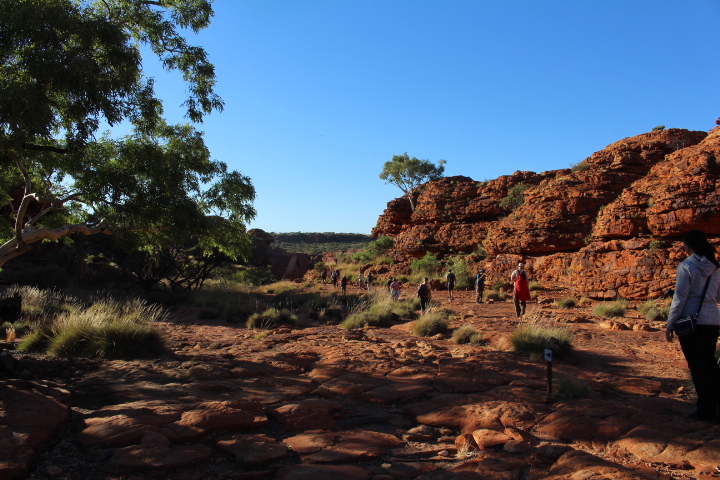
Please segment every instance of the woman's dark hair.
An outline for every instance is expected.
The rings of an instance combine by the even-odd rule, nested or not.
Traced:
[[[704,233],[699,230],[691,230],[684,233],[682,237],[683,243],[692,249],[697,254],[706,258],[718,267],[720,267],[720,263],[716,259],[716,250],[714,246],[709,243]]]

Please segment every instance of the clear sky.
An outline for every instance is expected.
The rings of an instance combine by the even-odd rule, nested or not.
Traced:
[[[403,152],[421,159],[447,160],[445,175],[464,175],[477,180],[492,179],[518,170],[543,171],[568,167],[617,140],[650,131],[655,125],[710,131],[720,114],[720,3],[716,0],[560,0],[215,0],[213,25],[188,41],[205,48],[216,67],[218,92],[225,102],[224,112],[211,114],[199,127],[214,158],[250,177],[257,191],[257,219],[249,226],[275,232],[326,232],[369,233],[389,201],[403,193],[378,178],[384,162]],[[156,78],[156,88],[171,123],[184,121],[181,104],[186,94],[179,73],[165,74],[157,64],[146,62],[146,74]]]

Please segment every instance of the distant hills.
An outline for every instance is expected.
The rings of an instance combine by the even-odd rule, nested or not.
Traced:
[[[365,248],[369,243],[376,239],[372,235],[364,234],[324,232],[323,233],[315,232],[297,232],[285,233],[269,232],[276,239],[271,246],[281,248],[291,253],[296,253],[317,254],[326,252],[343,251]]]

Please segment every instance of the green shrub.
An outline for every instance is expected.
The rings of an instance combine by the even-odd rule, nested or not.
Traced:
[[[279,310],[275,308],[269,308],[263,312],[251,315],[246,324],[247,328],[252,329],[270,329],[277,328],[283,325],[294,326],[297,324],[297,316],[293,314],[288,310]]]
[[[588,170],[591,166],[589,160],[590,159],[586,159],[576,164],[572,164],[570,165],[571,169],[571,172],[574,173],[580,172]]]
[[[280,295],[289,292],[297,290],[297,286],[295,283],[288,281],[279,281],[267,285],[263,285],[257,288],[258,293],[271,294]]]
[[[67,358],[78,356],[106,358],[138,358],[159,355],[168,352],[160,332],[153,327],[154,322],[166,320],[166,314],[160,307],[148,305],[141,301],[118,302],[110,299],[100,299],[86,309],[60,314],[51,325],[45,325],[29,337],[21,344],[21,348],[32,350],[44,349],[51,356]]]
[[[475,328],[469,325],[466,325],[454,331],[452,337],[453,341],[457,344],[483,345],[486,343],[484,339],[484,335],[480,332],[476,331]]]
[[[524,204],[524,192],[532,185],[526,184],[521,182],[517,184],[510,188],[506,197],[502,198],[499,202],[500,207],[506,210],[514,210]]]
[[[649,300],[639,307],[639,311],[644,315],[647,320],[652,321],[659,321],[666,322],[669,314],[670,305],[663,304],[652,300]]]
[[[417,336],[427,337],[447,332],[449,328],[449,315],[446,311],[443,310],[439,311],[429,311],[420,317],[414,324],[412,328],[412,333]]]
[[[597,305],[593,310],[593,314],[599,316],[610,318],[619,317],[623,317],[627,309],[627,302],[624,300],[618,300],[611,302],[603,302]]]
[[[652,131],[662,131],[667,127],[664,125],[660,125],[652,128]]]
[[[567,401],[597,398],[597,394],[587,385],[577,378],[569,375],[564,375],[555,381],[553,390],[553,394],[559,401]]]
[[[507,290],[511,288],[512,288],[513,284],[505,281],[498,281],[493,284],[491,288],[493,290],[498,290],[496,291],[503,290]]]
[[[243,269],[236,274],[236,278],[237,282],[244,285],[255,286],[272,283],[277,281],[277,279],[273,273],[269,265],[264,267],[247,267]]]
[[[566,309],[573,308],[578,305],[576,299],[571,297],[566,297],[568,298],[561,299],[556,302],[557,307],[560,308]]]
[[[492,300],[495,301],[504,301],[508,298],[508,293],[504,291],[501,292],[493,289],[489,290],[485,290],[483,293],[483,300],[486,301]]]
[[[578,306],[583,307],[592,303],[592,300],[590,298],[586,297],[581,297],[578,302]]]
[[[474,279],[474,275],[471,273],[463,256],[454,256],[448,262],[448,267],[451,268],[456,277],[456,289],[467,289],[473,285]]]
[[[541,284],[537,281],[530,281],[529,284],[529,290],[532,291],[538,291],[543,290],[543,288]]]
[[[435,255],[427,251],[425,255],[422,259],[416,259],[412,261],[411,266],[413,272],[420,272],[426,275],[430,276],[436,274],[441,270],[442,266],[440,262]]]
[[[548,349],[552,350],[554,356],[561,358],[572,352],[572,333],[566,329],[558,327],[545,327],[529,324],[521,326],[514,331],[510,337],[510,341],[515,351],[524,356],[527,356],[533,359],[539,359],[543,358],[544,350]]]

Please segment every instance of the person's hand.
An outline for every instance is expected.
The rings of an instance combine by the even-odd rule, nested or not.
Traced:
[[[665,333],[665,337],[667,342],[672,342],[673,340],[673,330],[666,330]]]

